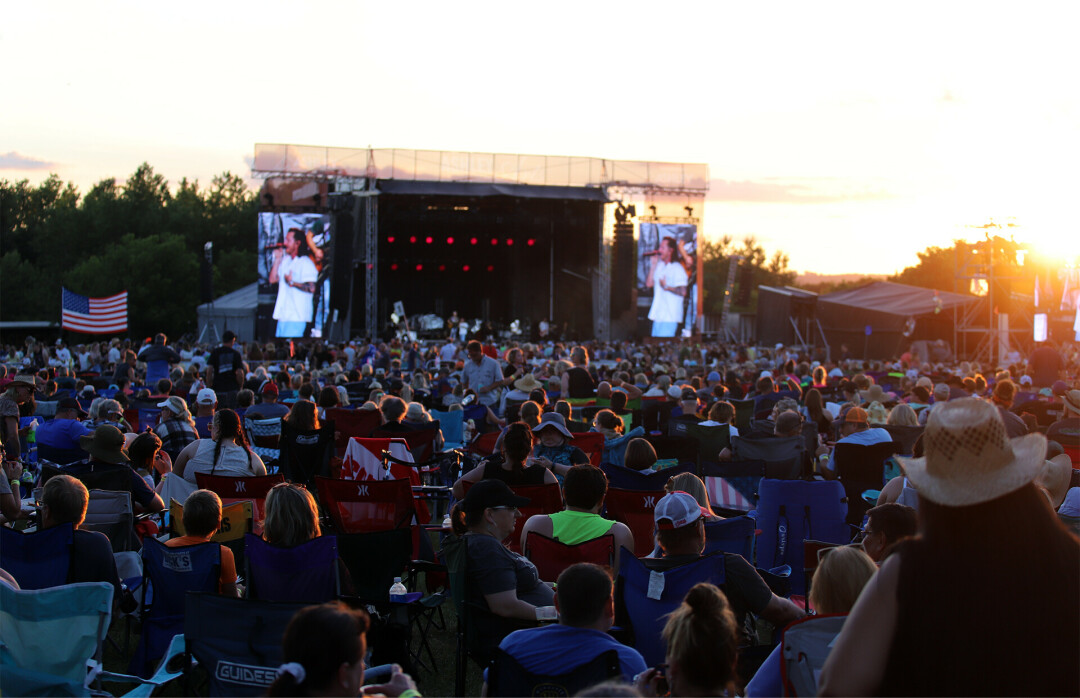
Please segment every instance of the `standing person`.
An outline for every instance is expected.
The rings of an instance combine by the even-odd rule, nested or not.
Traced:
[[[276,337],[303,337],[306,325],[313,319],[313,301],[318,271],[310,256],[303,230],[292,228],[285,235],[284,249],[278,248],[273,251],[273,265],[269,273],[268,280],[270,284],[279,284],[277,298],[272,317],[277,320]]]
[[[899,543],[864,590],[844,626],[822,671],[818,695],[1080,695],[1080,673],[1076,669],[1076,657],[1080,655],[1080,542],[1064,528],[1034,483],[1045,465],[1046,437],[1037,433],[1009,440],[996,407],[980,399],[951,400],[932,413],[924,435],[925,458],[899,458],[904,470],[920,492],[919,536]],[[1002,574],[1002,550],[1008,550],[1007,573]],[[1036,642],[1015,641],[1023,637],[1040,639]]]
[[[13,460],[19,460],[21,453],[21,447],[19,437],[19,428],[20,418],[19,405],[24,404],[32,398],[35,390],[35,381],[33,375],[17,375],[8,385],[0,400],[0,441],[3,445],[8,459]]]
[[[648,318],[653,322],[652,337],[674,337],[683,314],[683,298],[687,295],[688,277],[686,271],[681,262],[675,240],[669,236],[661,239],[659,252],[652,257],[650,269],[645,282],[646,287],[653,290],[653,299]]]
[[[218,403],[216,393],[212,390],[208,388],[204,388],[198,391],[196,401],[196,407],[197,411],[194,417],[194,422],[195,428],[200,438],[210,438],[210,424],[216,411]]]
[[[1033,380],[1034,387],[1039,388],[1051,387],[1054,382],[1065,377],[1065,364],[1061,354],[1048,343],[1049,342],[1039,342],[1029,358],[1029,370]]]
[[[208,359],[206,373],[206,381],[209,387],[213,389],[224,407],[236,408],[236,394],[244,383],[245,376],[242,355],[235,349],[236,335],[232,330],[226,330],[223,335],[222,344],[211,352]]]
[[[560,392],[560,399],[575,398],[591,398],[595,396],[596,390],[596,384],[588,370],[589,359],[587,350],[581,346],[575,346],[571,353],[572,367],[566,370],[561,377]]]
[[[477,340],[470,340],[466,347],[468,359],[465,363],[463,371],[463,379],[464,387],[474,390],[477,394],[479,403],[490,408],[498,406],[503,387],[512,384],[515,378],[503,378],[499,364],[496,360],[484,354],[481,343]]]
[[[171,366],[180,363],[181,359],[180,355],[167,345],[167,336],[162,333],[157,333],[154,338],[153,343],[149,345],[137,357],[147,364],[144,385],[149,386],[156,386],[160,380],[169,378]]]

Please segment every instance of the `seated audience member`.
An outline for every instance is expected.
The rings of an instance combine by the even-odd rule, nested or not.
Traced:
[[[669,493],[676,492],[683,492],[691,495],[697,502],[705,516],[706,523],[722,520],[724,517],[719,516],[712,509],[704,483],[695,473],[680,473],[669,478],[664,486],[664,490]]]
[[[292,406],[287,415],[283,418],[283,422],[297,432],[316,431],[321,428],[320,418],[317,406],[313,402],[306,400],[297,400]]]
[[[698,402],[697,393],[693,388],[688,386],[679,389],[678,402],[671,412],[670,419],[693,423],[697,423],[703,420],[698,413],[700,407]]]
[[[164,509],[164,504],[161,498],[130,465],[130,459],[127,453],[124,436],[115,426],[103,425],[96,428],[92,434],[80,437],[80,446],[91,455],[86,462],[70,464],[64,468],[65,472],[77,477],[84,474],[114,470],[122,471],[129,475],[129,489],[135,511],[152,513]]]
[[[196,482],[195,473],[203,473],[235,477],[266,475],[266,467],[260,457],[251,450],[246,434],[236,413],[229,409],[224,409],[215,414],[210,424],[211,438],[198,440],[187,447],[180,453],[173,467],[174,473],[193,484]]]
[[[581,449],[571,444],[572,434],[567,428],[563,416],[555,412],[543,414],[540,424],[532,429],[534,435],[538,435],[538,442],[534,448],[533,455],[537,463],[550,470],[561,480],[573,465],[588,464],[590,459]]]
[[[69,522],[75,527],[67,582],[106,582],[114,586],[114,602],[120,603],[121,595],[121,585],[111,544],[107,536],[100,532],[80,529],[87,512],[90,493],[81,481],[69,475],[57,475],[47,480],[42,491],[41,527],[45,529]]]
[[[417,402],[409,402],[402,423],[409,426],[415,430],[422,430],[429,429],[434,426],[434,421],[431,416],[421,403]],[[435,452],[441,451],[445,442],[441,428],[436,431],[434,446]]]
[[[197,411],[194,417],[195,428],[200,438],[210,438],[210,425],[217,407],[217,395],[212,389],[204,388],[198,391],[196,402]]]
[[[594,415],[593,429],[603,434],[605,439],[601,462],[617,465],[623,465],[625,456],[625,450],[630,440],[644,435],[646,430],[641,426],[635,427],[628,432],[624,433],[624,422],[615,412],[609,409],[602,409]]]
[[[863,533],[863,549],[875,563],[880,563],[894,544],[906,538],[913,537],[917,532],[917,514],[914,508],[895,503],[887,503],[870,508],[867,513],[868,520]]]
[[[824,399],[820,391],[816,388],[812,388],[805,393],[804,406],[800,409],[800,413],[809,421],[815,424],[819,434],[831,434],[832,425],[833,419],[832,415],[826,408]]]
[[[161,449],[162,443],[159,437],[151,430],[138,435],[132,440],[128,447],[128,453],[132,467],[147,483],[151,488],[155,487],[162,476],[172,471],[172,464],[171,459],[166,452]]]
[[[1007,435],[1012,438],[1028,434],[1028,428],[1021,417],[1010,411],[1016,392],[1015,384],[1010,380],[1006,379],[996,383],[992,397],[992,402],[998,409],[1006,428]]]
[[[182,397],[172,396],[157,405],[161,410],[158,424],[155,429],[155,433],[161,438],[164,449],[170,456],[174,460],[185,447],[199,438],[195,428],[194,419],[191,414],[186,403]]]
[[[801,432],[803,421],[801,416],[796,412],[790,411],[786,411],[776,416],[774,423],[774,436],[781,438],[786,438],[798,436]]]
[[[550,586],[541,581],[534,565],[526,558],[510,551],[502,542],[514,532],[516,519],[521,515],[518,508],[528,503],[528,499],[516,496],[505,483],[499,480],[484,480],[474,485],[452,511],[451,516],[454,534],[463,538],[467,549],[470,600],[484,605],[494,614],[507,618],[537,620],[554,617],[554,594]]]
[[[40,457],[62,465],[83,459],[87,456],[79,444],[79,438],[90,433],[89,429],[78,420],[85,414],[75,398],[63,398],[57,402],[55,417],[38,426],[35,435]]]
[[[379,431],[402,433],[415,431],[415,428],[411,425],[403,422],[405,416],[407,411],[407,405],[405,401],[398,397],[391,395],[383,397],[379,405],[383,420],[383,424],[379,427]]]
[[[895,406],[889,414],[887,421],[887,425],[898,426],[918,426],[918,417],[911,405],[902,403]]]
[[[645,473],[654,472],[658,461],[656,452],[652,444],[644,438],[633,438],[628,442],[624,458],[624,467],[637,471]]]
[[[508,426],[501,439],[501,453],[486,457],[481,465],[470,471],[457,480],[452,488],[455,499],[462,500],[465,496],[465,483],[475,484],[483,480],[499,480],[511,486],[553,484],[559,482],[550,469],[530,458],[533,445],[533,433],[524,422],[517,422]]]
[[[196,490],[184,501],[183,520],[185,535],[167,540],[164,545],[174,548],[190,546],[208,542],[220,528],[222,520],[222,504],[218,495],[208,490]],[[230,597],[239,597],[236,568],[233,553],[228,547],[221,545],[221,559],[219,581],[219,594]]]
[[[1064,444],[1069,444],[1075,447],[1080,445],[1080,390],[1068,390],[1063,397],[1063,406],[1062,417],[1048,427],[1046,434],[1048,439],[1057,440]],[[1073,467],[1080,467],[1080,463],[1073,463]]]
[[[896,695],[1080,695],[1080,674],[1074,668],[1080,650],[1080,541],[1063,528],[1034,483],[1045,463],[1046,437],[1037,433],[1009,440],[998,410],[989,401],[956,398],[932,412],[925,435],[925,457],[899,459],[920,493],[920,535],[899,543],[863,591],[827,659],[819,684],[819,695],[873,695],[883,691]],[[1016,574],[1001,574],[1002,551],[1007,551],[1008,565]],[[1001,638],[1038,637],[1040,642],[1004,642]],[[994,580],[979,585],[971,580]]]
[[[814,573],[809,597],[811,605],[818,615],[848,614],[866,585],[877,570],[876,566],[866,553],[854,546],[839,546],[827,549]],[[781,668],[783,660],[781,643],[777,645],[747,685],[744,695],[748,698],[780,696],[785,694],[782,683]]]
[[[0,513],[5,521],[12,522],[25,516],[21,510],[21,483],[20,479],[23,472],[23,465],[21,461],[3,459],[2,464],[2,472],[0,472]]]
[[[243,420],[247,411],[253,406],[255,397],[253,391],[245,388],[238,391],[237,394],[237,406],[236,411],[241,420]]]
[[[563,417],[563,421],[567,429],[572,433],[584,433],[590,431],[591,427],[587,424],[572,419],[573,407],[565,400],[557,400],[552,411]]]
[[[289,407],[278,402],[279,390],[277,383],[272,380],[265,380],[259,389],[260,403],[249,407],[245,413],[245,419],[261,420],[285,417],[289,412]]]
[[[706,540],[704,526],[708,514],[689,493],[676,491],[666,495],[655,505],[654,516],[657,527],[657,538],[663,557],[641,559],[650,570],[662,571],[701,559]],[[804,611],[790,601],[774,594],[754,568],[738,554],[719,553],[724,556],[726,580],[724,590],[735,610],[739,623],[747,639],[755,637],[753,624],[747,622],[751,614],[759,616],[779,628],[804,616]]]
[[[933,401],[929,408],[921,410],[919,414],[919,421],[920,425],[926,425],[930,415],[934,410],[938,409],[949,401],[951,397],[951,391],[949,383],[941,382],[934,385],[932,396],[933,396]]]
[[[90,432],[94,430],[97,426],[106,425],[111,425],[117,427],[120,431],[125,433],[132,431],[123,416],[123,410],[120,403],[115,399],[100,399],[100,402],[95,399],[96,409],[89,420],[84,423],[84,427]]]
[[[573,545],[611,534],[614,540],[616,570],[620,547],[634,550],[633,534],[626,525],[600,516],[608,486],[607,478],[603,471],[590,465],[573,466],[568,472],[564,482],[566,509],[558,513],[534,515],[526,521],[521,531],[520,544],[522,551],[527,553],[528,532],[534,531],[568,545]]]
[[[321,419],[326,419],[327,410],[340,406],[340,400],[338,392],[334,386],[328,385],[320,390],[317,403],[319,415]]]
[[[599,566],[591,563],[577,563],[564,570],[559,576],[555,604],[559,614],[559,623],[515,631],[504,638],[500,645],[501,649],[516,660],[526,671],[550,675],[566,673],[587,661],[609,650],[615,650],[618,654],[623,680],[629,682],[646,669],[644,660],[638,651],[617,641],[608,633],[614,622],[613,584],[608,572]],[[481,694],[487,695],[486,684]]]
[[[725,593],[712,584],[700,583],[690,589],[682,603],[668,618],[662,633],[666,646],[666,673],[668,693],[661,688],[662,671],[657,668],[650,668],[636,678],[635,686],[643,696],[722,696],[735,695],[736,669],[740,639],[737,617]]]
[[[846,412],[841,429],[841,438],[837,443],[847,443],[863,445],[892,442],[892,436],[885,430],[879,427],[870,428],[868,413],[860,407],[853,407]],[[824,445],[820,445],[817,452],[821,473],[827,479],[836,479],[835,451]]]
[[[364,686],[365,668],[364,660],[367,650],[365,634],[369,626],[368,615],[362,610],[350,608],[339,600],[324,604],[305,607],[296,613],[290,621],[282,638],[282,655],[284,662],[278,670],[277,677],[268,690],[268,696],[335,696],[384,695],[393,698],[400,696],[410,698],[419,697],[414,681],[396,665],[392,666],[389,682],[382,684]]]

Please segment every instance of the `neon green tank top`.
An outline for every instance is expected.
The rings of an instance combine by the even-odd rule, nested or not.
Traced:
[[[552,522],[552,530],[553,538],[567,545],[573,545],[605,535],[610,531],[614,521],[606,519],[597,514],[567,510],[548,515]]]

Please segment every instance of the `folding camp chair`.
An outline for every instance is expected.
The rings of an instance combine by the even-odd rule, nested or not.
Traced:
[[[601,465],[608,463],[618,466],[623,466],[625,462],[625,452],[630,440],[644,436],[644,429],[639,427],[612,439],[605,440],[603,446],[603,452]]]
[[[712,507],[724,516],[752,511],[758,500],[758,486],[765,473],[765,462],[759,460],[716,463],[706,463],[702,465],[701,473]]]
[[[733,450],[738,460],[764,460],[766,477],[777,479],[797,479],[803,475],[806,462],[806,454],[805,443],[801,435],[787,437],[748,438],[741,436],[732,437]]]
[[[685,425],[685,437],[698,441],[699,465],[708,462],[716,462],[720,451],[730,447],[730,426],[726,424],[711,426],[703,426],[697,423],[690,423]]]
[[[258,455],[266,462],[277,461],[280,455],[278,444],[282,427],[282,419],[278,418],[262,419],[245,418],[245,430],[250,438],[252,451]]]
[[[265,501],[267,493],[276,485],[285,482],[284,476],[280,474],[246,477],[235,477],[212,475],[205,473],[196,473],[196,481],[199,488],[212,491],[219,495],[223,506],[240,501],[251,500],[255,505],[253,530],[257,533],[262,531],[262,523],[265,518]]]
[[[32,533],[21,533],[5,526],[0,528],[0,567],[11,574],[23,589],[31,590],[59,586],[66,583],[70,564],[71,548],[73,544],[73,524],[67,523]]]
[[[869,504],[862,498],[862,493],[867,490],[881,490],[884,484],[885,461],[895,453],[900,446],[895,441],[876,444],[866,445],[846,443],[837,443],[835,449],[835,461],[838,478],[845,490],[848,502],[847,523],[853,526],[861,527],[864,514],[869,508]]]
[[[574,434],[570,444],[579,448],[589,457],[590,463],[594,466],[599,467],[601,463],[604,450],[605,439],[603,433],[590,431],[578,434]]]
[[[911,456],[913,453],[914,444],[925,430],[925,426],[907,426],[885,425],[881,426],[891,435],[893,441],[897,443],[897,449],[896,453],[906,456]]]
[[[88,674],[88,664],[100,665],[103,641],[109,627],[114,589],[111,584],[100,582],[63,585],[47,589],[17,590],[0,582],[0,626],[3,630],[0,640],[0,693],[10,696],[49,695],[89,695],[87,688],[93,676]]]
[[[358,437],[365,438],[370,436],[372,432],[381,425],[381,413],[377,410],[368,410],[337,408],[329,408],[327,412],[327,417],[333,420],[336,426],[337,435],[335,444],[338,457],[344,457],[348,442],[351,437]]]
[[[608,479],[609,487],[627,490],[644,491],[655,491],[662,490],[669,479],[673,476],[686,472],[695,472],[696,468],[692,462],[683,462],[675,466],[654,472],[646,472],[636,471],[622,466],[604,463],[600,466]]]
[[[621,677],[622,673],[617,651],[612,648],[562,674],[545,674],[526,670],[523,665],[500,648],[496,648],[487,677],[488,695],[494,697],[523,696],[527,697],[548,696],[572,696],[584,689],[613,678]]]
[[[680,463],[690,462],[696,465],[699,457],[699,443],[695,440],[688,438],[667,436],[663,435],[647,434],[644,438],[652,445],[659,459],[676,459]]]
[[[319,430],[296,430],[286,422],[282,421],[279,443],[279,472],[289,481],[311,487],[315,476],[329,477],[330,473],[330,462],[335,450],[335,423],[331,421],[324,422]]]
[[[293,548],[283,548],[271,545],[258,536],[251,534],[245,534],[245,577],[247,581],[246,598],[274,601],[321,603],[331,600],[340,595],[337,541],[334,535],[323,535]]]
[[[99,531],[109,538],[114,553],[139,550],[140,544],[134,530],[134,516],[131,495],[129,491],[111,491],[90,489],[86,516],[81,528],[87,530]]]
[[[564,569],[572,565],[581,562],[591,562],[602,566],[613,567],[615,558],[614,537],[610,534],[572,545],[568,545],[534,531],[528,534],[523,553],[537,568],[540,580],[555,582]]]
[[[409,527],[415,512],[415,508],[410,481],[405,479],[374,481],[339,480],[316,476],[315,483],[319,497],[335,529],[342,533],[360,533]]]
[[[667,494],[663,489],[652,491],[638,491],[609,488],[605,500],[606,516],[626,525],[633,533],[635,544],[634,554],[639,557],[647,555],[653,550],[655,543],[654,510],[657,502]]]
[[[807,539],[803,541],[803,569],[805,581],[805,593],[803,596],[804,610],[810,611],[809,600],[809,593],[812,586],[812,578],[819,564],[819,555],[821,550],[834,547],[839,547],[841,544],[826,542],[818,540]]]
[[[670,414],[674,407],[674,403],[668,401],[666,397],[642,398],[642,423],[647,432],[652,433],[656,432],[666,433]]]
[[[214,696],[263,696],[276,676],[276,670],[282,662],[281,637],[294,614],[309,604],[245,600],[204,593],[188,593],[185,598],[184,637],[188,659],[185,672],[190,679],[195,660],[204,668],[209,681],[208,694]]]
[[[633,636],[632,646],[639,650],[647,666],[654,666],[664,661],[666,652],[661,633],[667,615],[678,607],[691,587],[700,582],[708,582],[722,588],[726,580],[723,552],[707,555],[689,563],[661,571],[651,571],[628,550],[622,550],[619,575],[616,584],[618,592],[616,618],[625,621]],[[663,585],[658,585],[651,581],[655,574],[663,575]]]
[[[415,461],[420,462],[429,460],[435,452],[434,446],[435,440],[440,428],[439,422],[435,421],[408,432],[394,432],[377,429],[372,432],[372,438],[399,438],[405,440]]]
[[[825,616],[809,616],[793,622],[784,629],[781,644],[783,695],[796,697],[818,695],[818,679],[837,637],[841,631],[847,615],[827,615]]]
[[[746,515],[705,523],[706,546],[704,552],[709,553],[719,551],[740,555],[751,564],[755,562],[754,547],[756,535],[756,520]]]
[[[243,500],[222,506],[222,521],[219,530],[211,537],[210,541],[224,545],[232,551],[237,569],[243,569],[244,559],[244,535],[254,529],[254,501]],[[187,535],[183,523],[183,504],[173,499],[170,503],[169,511],[170,533],[174,537]]]
[[[37,444],[39,464],[42,461],[48,461],[60,465],[66,465],[86,459],[88,457],[88,453],[80,448],[64,449],[51,446],[47,444],[42,444]]]
[[[761,533],[757,540],[757,566],[768,569],[787,564],[793,570],[790,578],[792,594],[804,594],[806,587],[803,569],[802,540],[812,539],[839,544],[847,543],[851,538],[850,529],[846,522],[847,512],[844,487],[839,481],[780,480],[765,478],[759,484],[759,499],[757,509],[757,524]]]
[[[750,434],[755,408],[753,399],[738,400],[732,399],[729,401],[735,409],[735,425],[741,434]]]
[[[150,664],[166,653],[173,636],[183,632],[185,607],[184,594],[189,591],[218,592],[221,561],[221,546],[215,542],[174,548],[148,536],[144,539],[142,550],[144,577],[141,617],[141,638],[135,655],[132,659],[130,671],[139,675],[147,675]]]
[[[491,455],[494,451],[495,445],[500,434],[499,430],[491,432],[480,434],[473,439],[467,446],[467,450],[472,453],[483,456]]]
[[[464,448],[464,433],[463,429],[464,421],[464,412],[459,410],[448,412],[444,412],[436,410],[431,410],[430,413],[433,419],[438,421],[441,426],[444,439],[443,451]]]

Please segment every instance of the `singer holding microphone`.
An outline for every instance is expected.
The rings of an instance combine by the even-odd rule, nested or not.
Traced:
[[[654,290],[652,305],[648,316],[652,323],[652,337],[674,337],[683,314],[683,298],[687,295],[688,275],[679,258],[679,253],[675,240],[671,237],[663,237],[660,242],[659,252],[646,253],[651,256],[651,266],[644,285]]]
[[[268,279],[270,284],[278,283],[278,295],[272,317],[277,321],[276,337],[303,337],[307,323],[313,320],[313,300],[318,273],[315,263],[311,259],[303,231],[297,228],[291,228],[286,234],[283,248],[279,247],[273,250],[273,263]]]

